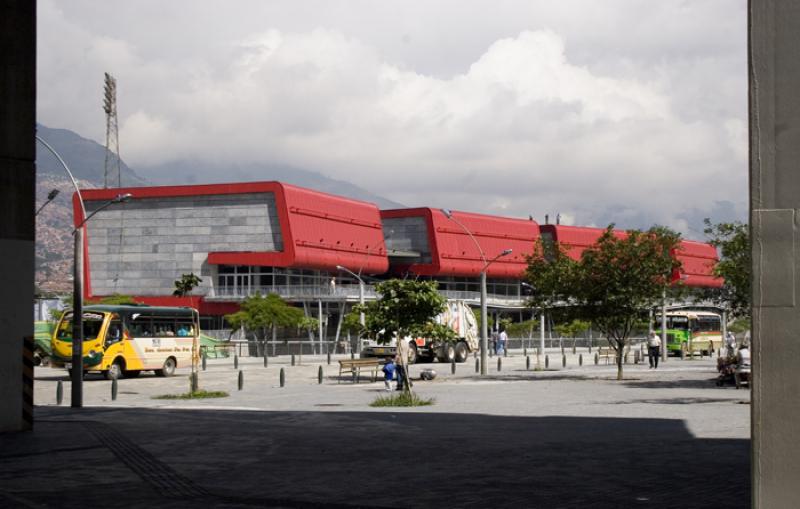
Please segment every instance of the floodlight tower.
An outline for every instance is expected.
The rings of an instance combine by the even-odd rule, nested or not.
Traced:
[[[117,187],[121,187],[120,158],[119,154],[118,123],[116,97],[116,79],[108,73],[105,73],[104,88],[104,104],[103,108],[106,115],[106,146],[104,170],[104,188],[108,188],[109,172],[109,168],[113,171],[116,167],[117,179]]]

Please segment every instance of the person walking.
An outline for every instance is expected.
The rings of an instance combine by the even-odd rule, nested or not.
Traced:
[[[504,355],[507,343],[508,337],[507,332],[506,334],[505,328],[501,328],[498,336],[497,345],[497,349],[496,351],[497,355]]]
[[[661,344],[661,338],[657,335],[655,331],[651,331],[648,340],[648,354],[650,369],[657,369],[659,360]]]
[[[404,339],[399,339],[397,343],[395,362],[395,366],[397,383],[396,390],[400,391],[405,389],[407,383],[408,371],[407,369],[410,352],[410,347],[408,341]]]

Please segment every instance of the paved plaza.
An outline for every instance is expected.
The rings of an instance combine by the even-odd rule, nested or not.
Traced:
[[[616,367],[595,364],[584,348],[584,367],[576,355],[567,354],[567,368],[561,368],[561,351],[549,351],[550,369],[535,371],[535,355],[529,371],[521,351],[502,359],[502,369],[497,371],[497,358],[490,358],[488,377],[478,377],[472,358],[451,374],[449,364],[422,364],[411,367],[417,394],[436,400],[433,406],[410,408],[372,408],[367,405],[383,392],[383,382],[338,380],[338,357],[328,366],[325,356],[304,356],[292,367],[289,357],[270,358],[267,368],[259,358],[239,358],[245,384],[240,392],[232,359],[211,359],[199,382],[203,389],[228,391],[228,398],[189,401],[155,400],[151,396],[188,391],[187,369],[166,380],[144,372],[139,378],[120,380],[117,401],[111,400],[111,382],[90,374],[84,384],[85,409],[69,409],[69,382],[64,371],[38,367],[35,376],[36,425],[32,433],[0,435],[0,507],[79,507],[112,502],[117,507],[401,507],[749,507],[750,391],[715,386],[715,360],[669,360],[653,371],[644,364],[626,364],[624,381],[615,381]],[[432,367],[439,374],[434,381],[418,381],[419,370]],[[63,382],[65,402],[56,407],[56,385]],[[286,386],[279,387],[280,369],[285,369]],[[321,365],[324,377],[322,385],[316,379]]]

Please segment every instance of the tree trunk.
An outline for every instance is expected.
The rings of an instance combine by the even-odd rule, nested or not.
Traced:
[[[617,368],[618,366],[617,380],[619,381],[623,379],[623,362],[624,348],[624,344],[622,345],[617,344]]]

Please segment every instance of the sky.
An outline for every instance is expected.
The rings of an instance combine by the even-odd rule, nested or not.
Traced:
[[[104,144],[105,120],[102,105],[103,72],[117,78],[121,157],[136,170],[183,159],[214,163],[291,165],[345,180],[399,203],[535,219],[560,215],[563,224],[646,228],[654,224],[670,226],[690,238],[701,238],[703,216],[716,221],[747,220],[747,17],[745,0],[582,0],[281,1],[40,0],[38,4],[38,121],[50,127],[66,128]]]

